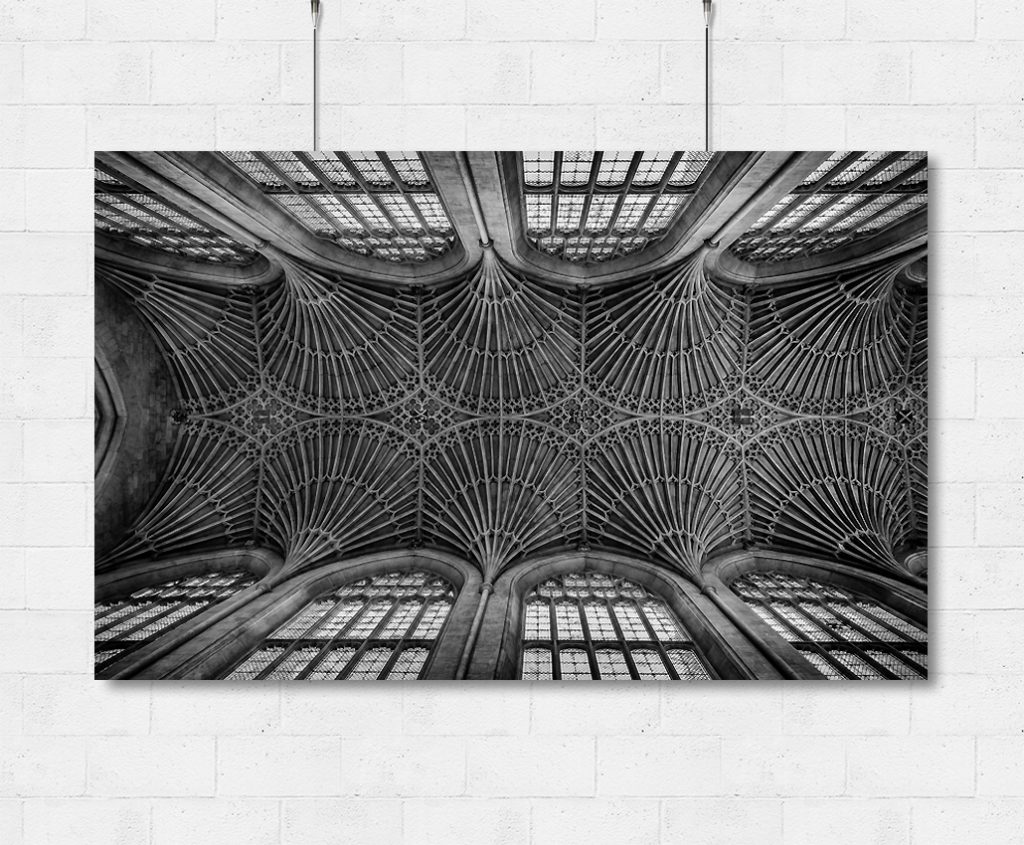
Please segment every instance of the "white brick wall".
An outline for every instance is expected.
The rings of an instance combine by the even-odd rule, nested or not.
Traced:
[[[1024,842],[1024,650],[1019,633],[1024,625],[1024,378],[1024,63],[1024,6],[1015,0],[786,0],[717,0],[715,125],[717,148],[927,148],[931,153],[933,330],[932,573],[933,682],[853,688],[772,685],[573,687],[410,685],[228,688],[197,684],[97,684],[90,680],[91,562],[90,172],[93,149],[304,148],[310,141],[308,8],[297,0],[63,0],[0,0],[0,841],[4,843],[208,843],[656,842],[927,845]],[[322,145],[340,148],[689,147],[703,143],[699,0],[517,0],[324,0]]]

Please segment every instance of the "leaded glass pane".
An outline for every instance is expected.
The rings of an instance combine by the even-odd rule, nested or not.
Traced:
[[[559,652],[561,675],[562,680],[592,680],[592,675],[589,663],[589,659],[586,651],[578,648],[563,648]]]
[[[795,645],[820,672],[831,679],[844,677],[811,644],[816,644],[829,653],[829,657],[860,679],[903,678],[910,679],[924,676],[904,659],[904,654],[924,651],[917,644],[924,641],[924,632],[876,603],[854,595],[838,586],[779,572],[747,573],[733,583],[734,592],[744,601],[781,636]],[[880,671],[862,656],[867,655],[885,670]]]
[[[550,680],[552,676],[552,668],[551,653],[547,649],[531,648],[524,651],[522,676],[523,680]]]
[[[630,680],[632,676],[622,651],[606,649],[598,649],[596,653],[597,665],[601,680]]]
[[[245,660],[226,677],[230,680],[253,680],[270,666],[272,662],[282,655],[286,650],[282,647],[271,647],[260,649]]]
[[[550,655],[556,650],[555,642],[572,643],[557,649],[562,678],[592,678],[592,666],[598,665],[602,679],[629,679],[633,674],[647,680],[670,679],[674,676],[666,663],[664,653],[681,679],[707,679],[711,676],[684,628],[665,603],[634,582],[594,572],[586,571],[563,574],[542,582],[524,599],[522,677],[528,679],[550,678]],[[550,631],[550,613],[553,608],[556,620],[556,631]],[[631,672],[630,656],[638,671]],[[548,647],[539,649],[538,642]]]
[[[393,654],[398,655],[388,677],[394,679],[418,678],[429,659],[432,644],[439,636],[452,607],[455,592],[446,581],[421,571],[388,573],[347,583],[299,611],[272,634],[255,655],[245,660],[229,677],[243,670],[256,678],[246,667],[262,652],[271,651],[284,658],[269,672],[268,679],[294,679],[306,671],[310,680],[378,678]],[[354,665],[347,669],[357,655]]]

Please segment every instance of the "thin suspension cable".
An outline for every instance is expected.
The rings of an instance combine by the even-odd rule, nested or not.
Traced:
[[[318,34],[318,24],[320,13],[320,0],[311,0],[311,12],[313,24],[313,112],[313,151],[319,151],[319,121],[318,50],[319,39]]]
[[[705,152],[711,152],[711,117],[710,110],[711,104],[710,81],[710,25],[712,9],[712,0],[702,0],[705,20]]]

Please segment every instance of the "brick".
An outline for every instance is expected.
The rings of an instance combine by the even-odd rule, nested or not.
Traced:
[[[1016,153],[1019,149],[1019,144],[1013,142],[1024,134],[1024,106],[979,106],[977,110],[977,163],[979,167],[1012,168],[1019,167],[1020,163]]]
[[[20,481],[23,476],[23,422],[0,422],[0,482],[6,483]]]
[[[218,740],[217,766],[217,787],[219,796],[299,796],[336,795],[339,788],[339,744],[337,738],[325,737],[309,738],[265,736],[261,737],[227,737]]]
[[[713,32],[715,40],[762,41],[830,41],[843,38],[845,34],[845,4],[833,3],[824,4],[813,0],[792,0],[783,7],[773,4],[765,4],[756,0],[732,0],[714,4]],[[696,25],[703,27],[702,14]]]
[[[951,168],[971,167],[974,163],[975,145],[975,121],[974,108],[970,106],[889,106],[868,105],[850,107],[847,111],[846,148],[853,150],[924,150],[928,152],[929,169],[933,171]]]
[[[962,3],[952,3],[937,7],[926,0],[903,0],[895,7],[885,0],[859,0],[847,6],[847,38],[868,41],[946,41],[969,40],[974,37],[975,17],[972,4]]]
[[[91,165],[91,156],[86,147],[85,109],[79,106],[47,107],[3,106],[0,110],[0,147],[3,151],[4,166],[12,168],[39,167],[82,167]]]
[[[540,44],[533,48],[531,68],[531,100],[536,103],[555,103],[573,105],[592,103],[605,104],[647,102],[658,99],[661,60],[657,46],[640,43],[613,44],[604,42]]]
[[[980,482],[1018,482],[1024,475],[1024,459],[1017,454],[1016,446],[1024,432],[1024,424],[1017,421],[1003,421],[999,423],[974,421],[942,421],[931,424],[931,482],[947,482],[971,477]]]
[[[937,204],[931,227],[932,232],[953,231],[999,231],[1024,229],[1024,171],[966,170],[949,170],[943,177],[943,191],[948,199],[943,203]]]
[[[711,795],[720,793],[722,788],[722,765],[720,740],[712,737],[655,737],[646,736],[632,738],[602,737],[597,740],[597,794],[610,795],[647,797],[666,796]],[[686,760],[686,767],[679,766],[679,760]]]
[[[878,736],[904,735],[908,733],[910,724],[910,687],[902,684],[885,684],[872,686],[870,706],[866,706],[859,697],[851,695],[847,684],[823,689],[821,684],[787,685],[783,693],[783,733],[791,735]]]
[[[216,147],[216,110],[215,106],[129,105],[125,106],[99,106],[90,108],[87,117],[88,144],[91,149],[102,151],[117,150],[152,150],[156,149],[195,150],[212,149]]]
[[[0,103],[20,103],[23,99],[24,88],[23,65],[23,47],[19,44],[8,43],[0,45],[0,65],[6,70],[0,78]]]
[[[24,424],[24,448],[25,452],[24,479],[28,481],[91,481],[93,473],[91,441],[94,427],[91,420],[47,420],[38,422],[30,421]]]
[[[23,549],[18,548],[2,549],[3,557],[0,566],[0,608],[7,610],[20,610],[26,608],[26,578],[25,553]]]
[[[23,676],[14,674],[0,675],[0,738],[8,736],[15,736],[22,733],[23,711]]]
[[[366,0],[347,0],[342,7],[323,4],[322,36],[325,40],[361,38],[371,42],[404,41],[436,41],[454,42],[465,35],[467,0],[404,0],[400,3],[382,4]],[[340,49],[348,49],[346,44]]]
[[[782,845],[782,811],[780,803],[772,800],[730,797],[725,798],[673,799],[664,801],[663,820],[664,841],[692,841],[712,845],[733,845],[740,842],[756,842],[760,845]]]
[[[780,102],[782,98],[783,47],[774,43],[746,44],[723,42],[714,45],[714,72],[712,76],[712,102],[716,105],[743,103],[763,104]],[[665,45],[662,77],[662,97],[669,101],[704,103],[703,45],[685,42]]]
[[[929,509],[932,516],[929,521],[929,529],[931,541],[935,546],[943,548],[944,562],[948,557],[948,547],[973,546],[975,539],[975,513],[976,501],[974,485],[968,484],[933,484],[929,491]]]
[[[148,48],[128,43],[106,44],[82,43],[35,43],[26,46],[24,57],[25,79],[25,98],[26,102],[68,104],[87,103],[92,104],[145,102],[149,96],[150,61]]]
[[[84,294],[89,291],[91,283],[92,236],[81,234],[26,233],[0,235],[0,293],[19,293],[29,295]]]
[[[445,845],[452,842],[475,842],[493,845],[516,845],[528,841],[539,842],[544,840],[536,835],[530,841],[530,806],[528,800],[482,799],[451,799],[444,802],[431,799],[413,799],[403,803],[402,823],[405,834],[405,842],[418,845]]]
[[[173,25],[169,25],[167,8],[156,0],[135,0],[127,5],[114,0],[89,0],[88,35],[90,39],[102,41],[199,41],[213,38],[215,33],[215,18],[213,5],[203,0],[175,0]],[[231,30],[227,30],[234,39],[246,37]],[[279,20],[273,32],[279,31],[283,22]]]
[[[907,842],[910,828],[910,802],[902,800],[890,800],[886,795],[868,799],[797,799],[785,801],[783,805],[783,826],[786,845],[819,845],[824,842],[837,845],[890,845]]]
[[[1017,37],[1024,29],[1024,8],[1014,0],[977,0],[977,38],[982,39],[1004,39]]]
[[[3,170],[0,173],[0,195],[4,195],[5,201],[0,207],[0,231],[9,232],[21,231],[25,229],[26,223],[26,197],[25,182],[26,176],[23,172]]]
[[[24,705],[24,733],[31,734],[66,736],[87,735],[135,735],[147,733],[149,728],[150,691],[146,685],[119,685],[94,682],[91,672],[87,675],[42,675],[25,677],[23,689]]]
[[[552,4],[539,0],[523,0],[514,4],[499,4],[470,0],[467,11],[468,37],[474,40],[485,40],[498,36],[503,40],[556,41],[593,40],[595,32],[595,0],[568,0],[562,3]],[[628,30],[620,30],[617,40],[631,37]]]
[[[466,763],[465,740],[458,738],[381,736],[370,738],[341,738],[341,789],[344,794],[365,797],[422,796],[451,796],[464,794],[466,779]]]
[[[642,107],[626,106],[599,106],[596,110],[596,148],[613,150],[646,148],[674,150],[704,149],[704,113],[702,105],[674,106],[655,105]],[[713,130],[716,125],[713,118]]]
[[[102,800],[88,799],[42,799],[25,802],[24,825],[26,841],[40,845],[62,845],[73,842],[77,845],[127,845],[149,841],[149,806],[145,801],[110,799]]]
[[[470,106],[466,111],[465,123],[467,134],[465,146],[469,149],[519,149],[526,150],[550,148],[570,150],[594,148],[594,108],[589,106],[572,107],[560,106]]]
[[[160,797],[213,795],[215,779],[214,756],[214,740],[210,737],[171,737],[131,736],[127,737],[94,737],[89,741],[88,760],[89,769],[88,786],[89,794],[97,796],[126,797],[143,796]]]
[[[37,0],[8,0],[0,9],[0,30],[5,41],[49,41],[66,42],[83,38],[86,31],[86,0],[69,0],[65,4],[42,3]]]
[[[978,361],[978,410],[978,416],[982,418],[1002,418],[1019,419],[1024,418],[1024,399],[1021,395],[1018,382],[1021,363],[1020,358],[986,358]]]
[[[152,733],[164,735],[187,735],[199,732],[219,736],[240,734],[251,736],[262,736],[280,731],[279,704],[280,692],[277,684],[234,684],[198,685],[192,682],[164,682],[154,686],[152,697]]]
[[[310,105],[256,105],[248,105],[219,107],[216,111],[216,146],[220,149],[258,149],[262,150],[293,149],[309,149],[312,145],[312,113]],[[341,135],[332,133],[328,127],[340,125],[340,111],[335,107],[323,106],[321,110],[321,146],[329,149],[331,136],[341,139]]]
[[[586,845],[597,842],[633,843],[637,845],[659,841],[659,804],[656,800],[630,799],[573,798],[569,799],[534,799],[532,812],[533,842],[537,845]]]
[[[253,845],[279,845],[279,813],[278,802],[267,800],[236,800],[220,797],[216,798],[194,798],[174,800],[162,800],[154,802],[152,816],[152,845],[178,845],[185,842],[211,842],[224,843],[244,841]]]
[[[1019,64],[1019,45],[1012,43],[975,42],[971,43],[915,44],[912,51],[912,78],[911,101],[917,104],[938,103],[956,104],[1019,103],[1020,83],[1017,68]],[[978,79],[984,79],[984,85],[977,85]]]
[[[1021,832],[1024,828],[1024,802],[1018,798],[1011,799],[1003,798],[995,799],[961,798],[952,800],[934,799],[915,800],[912,805],[912,845],[961,845],[965,842],[996,842],[1015,843],[1021,841]]]
[[[312,735],[324,734],[324,725],[344,722],[346,736],[375,735],[396,736],[402,730],[402,696],[389,684],[360,684],[346,685],[345,696],[336,695],[330,684],[283,684],[280,693],[281,728],[279,732],[283,734]]]
[[[535,797],[592,795],[594,791],[594,741],[591,737],[483,737],[467,739],[468,794],[501,797]]]
[[[0,799],[0,839],[8,845],[22,845],[23,841],[22,834],[23,825],[22,818],[22,804],[19,800]]]
[[[152,51],[152,99],[153,103],[222,104],[276,101],[280,96],[280,50],[275,45],[212,43],[156,44]]]
[[[71,672],[91,671],[92,647],[92,614],[69,612],[20,611],[1,611],[0,616],[0,630],[3,634],[4,646],[0,651],[0,673],[22,672],[27,673]]]
[[[404,50],[404,98],[407,103],[440,104],[479,103],[526,103],[530,95],[529,49],[523,45],[462,43],[439,45],[422,43],[405,45]]]
[[[787,102],[829,104],[908,103],[910,84],[908,51],[903,45],[791,43],[784,46],[784,97]]]
[[[816,106],[744,104],[740,105],[724,105],[712,114],[712,133],[716,147],[724,149],[767,149],[831,149],[842,144],[846,129],[846,109],[841,106]]]
[[[935,597],[941,607],[953,609],[1010,609],[1020,607],[1018,597],[1024,589],[1024,568],[1020,567],[1021,550],[1013,548],[969,549],[942,549],[941,589]]]
[[[667,734],[728,735],[779,734],[782,724],[782,691],[778,685],[765,685],[756,689],[750,695],[736,696],[730,684],[687,684],[677,685],[663,684],[662,691],[661,731]]]
[[[26,174],[26,217],[27,227],[35,232],[92,232],[94,228],[93,191],[94,174],[91,168],[72,171],[64,170],[51,170],[31,171]],[[80,323],[88,322],[80,317]]]
[[[430,685],[426,690],[411,684],[405,690],[402,721],[403,734],[461,735],[511,735],[528,733],[530,729],[530,690],[519,685],[498,684],[474,686],[471,692],[455,694],[444,685]]]
[[[934,419],[972,419],[975,415],[975,362],[973,358],[942,358],[933,369],[934,373],[933,382],[938,389],[932,391],[929,416]]]
[[[353,149],[385,149],[378,142],[387,139],[390,143],[399,142],[402,150],[466,149],[475,146],[466,144],[466,115],[463,106],[390,106],[352,105],[336,108],[337,119],[323,121],[322,128],[324,136],[344,140],[344,146]]]
[[[0,502],[10,505],[0,512],[0,545],[33,545],[55,547],[83,545],[87,544],[86,499],[90,490],[85,484],[23,484],[19,485],[0,485]],[[53,519],[54,514],[60,514],[60,519]]]
[[[974,739],[965,737],[903,737],[852,738],[847,745],[848,777],[848,791],[850,795],[863,797],[874,796],[900,797],[918,796],[969,795],[973,793],[975,774],[975,756]]]
[[[391,845],[402,841],[402,808],[405,802],[394,800],[322,799],[285,799],[281,804],[281,845],[336,845],[340,842],[358,842],[363,845]]]
[[[913,734],[953,736],[991,735],[1016,735],[1024,721],[1024,704],[1019,696],[1020,676],[993,676],[958,674],[940,672],[927,684],[914,686],[912,690],[912,711],[911,730]],[[965,708],[964,702],[972,702]]]
[[[674,3],[668,0],[597,0],[597,38],[612,41],[637,40],[663,41],[675,34],[692,39],[703,38],[703,13],[699,5]],[[585,33],[587,22],[581,19],[577,24],[578,30]],[[562,36],[566,41],[572,36]]]
[[[982,484],[977,487],[977,543],[981,546],[1024,546],[1024,526],[1020,518],[1024,501],[1024,485],[1017,483],[1009,484]]]
[[[569,697],[559,685],[534,684],[532,692],[532,733],[564,735],[614,735],[651,733],[658,728],[660,707],[658,685],[641,685],[636,689],[633,685],[599,684],[585,690],[579,690]]]
[[[729,736],[722,739],[722,767],[725,792],[756,796],[825,796],[842,794],[845,783],[845,741],[829,737],[764,737],[738,738]]]
[[[92,601],[94,582],[93,562],[94,550],[90,547],[66,548],[30,548],[25,550],[25,601],[28,609],[57,610],[76,610],[93,611]]]
[[[1006,737],[983,737],[977,740],[977,795],[982,796],[1020,796],[1020,785],[1024,780],[1024,738],[1017,735]]]
[[[9,419],[62,419],[80,417],[85,413],[87,389],[92,390],[92,364],[78,359],[18,359],[5,361],[0,374],[0,416]]]
[[[284,5],[278,0],[252,0],[244,4],[234,3],[206,4],[206,12],[211,15],[216,8],[214,24],[219,37],[246,42],[272,41],[277,42],[302,40],[308,43],[312,35],[312,23],[308,7],[300,10]],[[350,17],[347,5],[342,15],[341,4],[323,2],[321,6],[320,36],[322,40],[327,24],[341,17]],[[333,58],[333,53],[323,55]]]
[[[385,104],[402,102],[402,46],[397,44],[345,44],[331,62],[320,65],[320,101],[325,104],[353,103]],[[308,45],[304,44],[284,45],[281,54],[281,101],[292,103],[312,103],[312,67]]]
[[[3,753],[0,757],[0,795],[15,797],[51,796],[58,797],[82,795],[86,781],[86,763],[85,740],[80,738],[32,737],[5,737]]]

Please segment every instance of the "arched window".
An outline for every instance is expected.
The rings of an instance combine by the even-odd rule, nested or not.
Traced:
[[[97,677],[103,677],[103,672],[118,659],[138,649],[174,628],[187,622],[209,607],[226,599],[255,582],[255,577],[247,572],[225,572],[189,576],[136,590],[126,598],[115,601],[99,603],[95,605],[95,656]]]
[[[381,575],[353,582],[313,601],[270,635],[258,648],[225,676],[234,680],[412,680],[420,677],[454,603],[455,591],[448,582],[428,572],[414,571]]]
[[[747,573],[732,583],[732,589],[776,632],[791,643],[829,680],[864,679],[913,679],[927,677],[927,635],[918,625],[872,601],[835,586],[827,585],[806,577],[771,571]]]
[[[522,662],[521,677],[527,680],[559,679],[564,680],[698,680],[711,678],[707,664],[677,618],[663,601],[633,582],[592,572],[559,575],[542,583],[527,596],[524,606]]]

